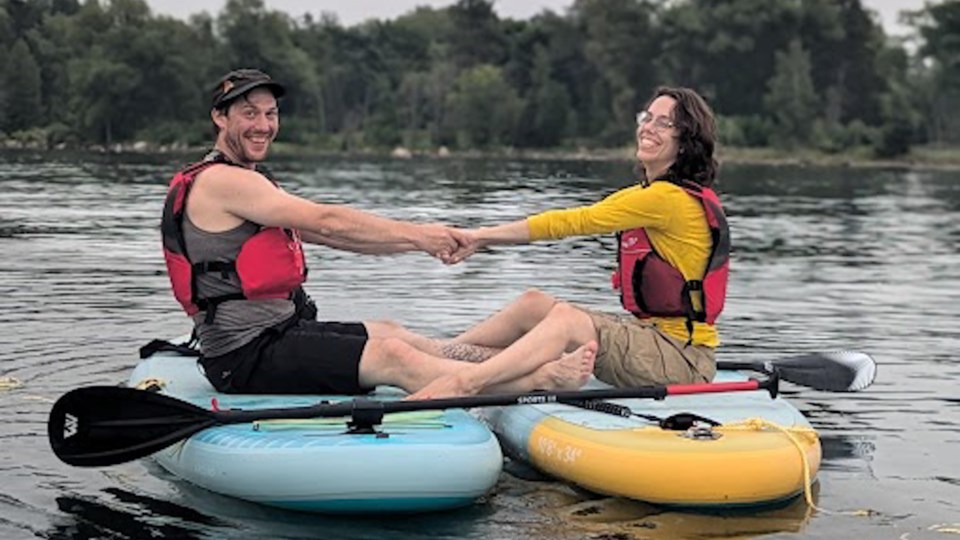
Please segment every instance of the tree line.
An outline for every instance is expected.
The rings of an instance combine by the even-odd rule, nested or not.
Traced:
[[[258,67],[289,87],[282,105],[282,140],[326,149],[413,148],[531,148],[624,146],[632,138],[634,115],[658,84],[691,86],[703,94],[718,113],[723,144],[731,146],[813,148],[832,153],[865,146],[879,156],[899,156],[916,144],[951,144],[960,140],[960,0],[941,1],[904,15],[913,32],[906,40],[887,37],[877,18],[857,0],[575,0],[563,13],[545,12],[528,20],[501,19],[490,0],[463,0],[443,9],[420,7],[394,20],[372,20],[346,28],[332,15],[294,17],[267,8],[262,0],[230,0],[216,17],[202,12],[186,20],[154,15],[143,0],[0,0],[0,140],[44,147],[106,145],[140,140],[155,144],[203,145],[210,140],[209,97],[215,79],[235,67]]]

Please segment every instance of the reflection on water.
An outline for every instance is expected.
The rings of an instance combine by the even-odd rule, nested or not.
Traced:
[[[873,437],[863,436],[847,436],[821,432],[822,458],[821,470],[833,470],[874,476],[870,466],[873,460],[873,455],[877,449]]]
[[[147,505],[137,511],[127,511],[113,507],[99,499],[65,496],[55,498],[60,511],[73,517],[75,521],[69,524],[58,524],[48,537],[77,540],[87,538],[92,539],[102,537],[106,534],[113,538],[131,539],[156,538],[175,538],[189,540],[200,538],[199,534],[179,524],[173,524],[173,520],[166,520],[160,523],[154,523],[154,516],[177,517],[176,523],[181,523],[185,521],[178,513],[171,515],[164,512],[155,512]],[[173,505],[166,504],[162,509],[169,510]],[[140,496],[141,501],[147,499]]]
[[[506,474],[488,501],[457,512],[377,521],[292,514],[211,494],[167,475],[147,461],[99,470],[70,468],[54,460],[44,436],[50,401],[75,386],[120,383],[135,363],[137,347],[153,338],[182,335],[189,327],[169,292],[159,248],[157,222],[167,179],[180,158],[20,155],[0,156],[0,376],[22,383],[0,388],[0,538],[385,538],[521,538],[540,534],[558,538],[736,538],[802,531],[803,537],[890,537],[890,527],[914,540],[939,533],[930,526],[957,521],[960,510],[960,476],[954,453],[960,437],[957,391],[960,369],[954,353],[960,346],[960,177],[959,173],[731,166],[722,169],[721,195],[728,208],[734,241],[730,297],[721,324],[723,358],[749,360],[787,356],[806,351],[851,348],[873,353],[880,364],[876,385],[861,394],[829,394],[788,386],[784,391],[822,433],[824,455],[818,505],[830,510],[873,510],[867,519],[810,512],[799,499],[782,508],[723,516],[665,511],[636,503],[589,498],[562,485]],[[578,238],[547,244],[490,249],[459,266],[447,267],[416,253],[379,259],[325,249],[310,249],[311,286],[324,318],[344,320],[393,318],[420,332],[449,337],[533,286],[592,308],[615,308],[608,277],[614,263],[611,238]],[[473,226],[515,219],[543,209],[589,203],[633,181],[630,163],[508,162],[489,160],[362,161],[327,159],[277,162],[273,169],[291,191],[325,202],[344,202],[393,217]]]
[[[697,512],[663,508],[625,499],[601,497],[582,492],[561,484],[525,481],[511,478],[501,483],[500,491],[505,500],[521,502],[524,509],[535,508],[539,514],[549,516],[551,520],[536,526],[536,536],[547,538],[641,538],[653,540],[724,538],[746,538],[777,532],[799,532],[803,529],[814,512],[801,497],[780,504],[746,510],[703,511]],[[819,497],[819,486],[815,484],[811,490],[815,505]]]

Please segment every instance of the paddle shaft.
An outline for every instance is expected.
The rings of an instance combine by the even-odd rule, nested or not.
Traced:
[[[352,417],[355,423],[379,423],[383,414],[401,412],[458,408],[544,404],[555,403],[573,399],[587,400],[600,399],[654,399],[659,400],[671,395],[685,395],[709,393],[767,390],[776,396],[776,382],[773,378],[761,382],[755,379],[745,381],[645,387],[546,392],[536,392],[517,394],[496,394],[423,400],[383,401],[360,398],[333,403],[321,403],[307,407],[266,409],[203,411],[204,415],[209,414],[220,424],[246,423],[259,420],[278,419],[298,419],[322,417]]]

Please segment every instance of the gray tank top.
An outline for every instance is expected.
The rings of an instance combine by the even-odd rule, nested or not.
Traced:
[[[214,320],[210,325],[205,322],[206,311],[202,311],[193,316],[202,355],[209,357],[216,357],[230,352],[252,341],[266,329],[291,317],[295,311],[294,301],[284,299],[267,299],[263,300],[228,300],[218,305]],[[247,221],[233,229],[218,233],[207,232],[194,225],[184,212],[183,231],[188,259],[195,263],[213,261],[226,261],[235,260],[243,243],[260,229],[257,224]],[[205,273],[197,276],[197,294],[203,298],[239,292],[240,288],[239,280],[235,274],[224,276],[218,273]]]

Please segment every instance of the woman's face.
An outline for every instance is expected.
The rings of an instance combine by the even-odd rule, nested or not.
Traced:
[[[638,124],[636,132],[637,146],[636,158],[642,163],[648,174],[647,178],[652,180],[650,174],[660,175],[670,167],[676,159],[679,147],[678,139],[679,131],[675,124],[673,114],[677,102],[670,96],[659,96],[648,107],[645,114],[638,115]]]

